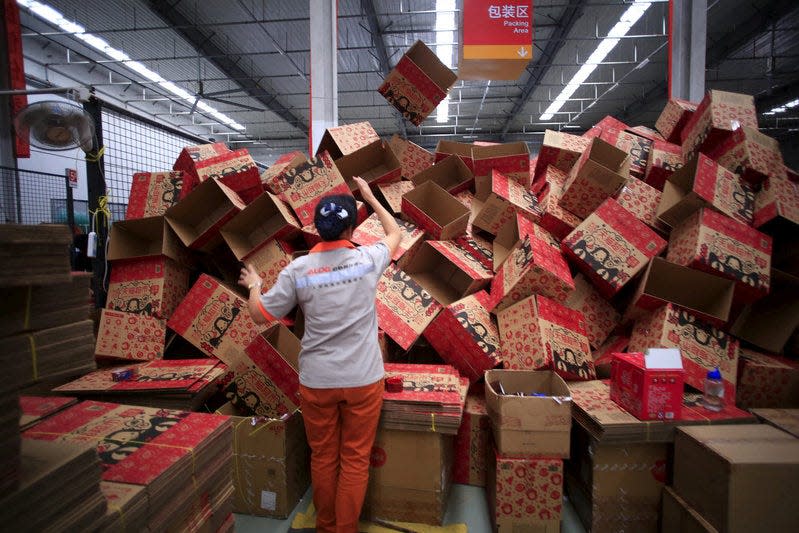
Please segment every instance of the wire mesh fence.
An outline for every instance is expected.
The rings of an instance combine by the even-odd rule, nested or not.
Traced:
[[[2,184],[2,207],[3,222],[7,223],[30,224],[53,223],[67,223],[69,219],[70,204],[71,192],[66,176],[44,172],[18,169],[10,167],[0,167],[0,184]]]

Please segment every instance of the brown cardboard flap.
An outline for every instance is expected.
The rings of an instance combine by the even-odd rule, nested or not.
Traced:
[[[432,181],[449,192],[453,192],[466,186],[474,179],[474,175],[459,156],[455,155],[451,155],[425,170],[424,170],[412,177],[411,181],[417,186],[428,181]]]
[[[403,195],[403,200],[410,203],[433,221],[441,230],[440,239],[445,240],[464,232],[471,211],[445,190],[435,183],[428,181],[416,187],[411,191]],[[423,224],[419,224],[423,229],[428,230]]]
[[[357,150],[334,161],[334,164],[352,191],[357,189],[353,178],[357,176],[369,182],[379,179],[390,173],[395,172],[397,182],[401,175],[401,167],[399,161],[394,153],[384,141],[377,140]]]
[[[415,254],[404,266],[404,271],[436,299],[441,304],[446,306],[468,295],[475,281],[461,269],[427,242],[424,242],[420,248]]]
[[[440,61],[434,52],[421,41],[416,41],[406,53],[405,55],[424,71],[437,86],[445,92],[454,84],[457,79],[457,75]]]
[[[261,334],[280,354],[294,369],[299,371],[299,357],[301,349],[301,341],[294,333],[281,323],[278,322]]]
[[[694,178],[696,174],[698,159],[694,157],[690,162],[679,169],[667,178],[656,214],[658,220],[673,228],[707,203],[693,191]]]
[[[476,145],[472,147],[471,155],[475,161],[479,160],[497,158],[512,155],[529,154],[529,150],[525,142],[511,142],[509,143],[495,144],[486,146]]]
[[[203,182],[177,204],[167,210],[166,219],[177,235],[186,246],[191,246],[195,243],[233,212],[241,210],[244,206],[239,197],[232,190],[212,178]]]
[[[772,268],[771,273],[771,290],[767,296],[745,307],[731,329],[732,334],[757,346],[776,353],[781,352],[788,340],[799,325],[799,278]]]
[[[261,245],[273,238],[284,229],[288,230],[285,235],[281,233],[280,238],[289,238],[299,233],[301,227],[292,213],[282,203],[278,197],[266,192],[257,198],[222,227],[220,231],[223,238],[237,259],[241,260]]]
[[[191,266],[191,257],[171,227],[167,225],[163,216],[158,216],[114,222],[109,235],[108,260],[113,260],[164,255],[180,263]]]
[[[471,160],[472,156],[472,144],[464,143],[453,141],[440,140],[436,145],[435,154],[437,155],[437,159],[442,159],[438,154],[456,155]]]

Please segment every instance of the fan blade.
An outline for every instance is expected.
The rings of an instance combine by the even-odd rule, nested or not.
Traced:
[[[244,89],[238,88],[236,89],[230,89],[226,90],[204,93],[201,95],[207,97],[214,96],[220,96],[242,92],[244,92]]]
[[[191,108],[190,107],[189,115],[193,115],[195,111],[197,106],[200,99],[200,97],[197,97],[194,102]]]

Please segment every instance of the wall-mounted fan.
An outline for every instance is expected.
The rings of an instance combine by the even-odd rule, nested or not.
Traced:
[[[84,152],[88,153],[93,149],[94,125],[91,115],[83,109],[80,105],[67,101],[46,100],[33,103],[21,110],[16,116],[14,120],[16,131],[22,133],[29,130],[31,143],[35,146],[47,150],[68,150],[80,147]]]

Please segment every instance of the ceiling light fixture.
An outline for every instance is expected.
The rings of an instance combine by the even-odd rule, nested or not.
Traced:
[[[18,4],[24,7],[37,17],[48,23],[56,25],[62,30],[69,33],[92,48],[121,63],[135,72],[158,85],[175,96],[187,102],[187,107],[191,107],[191,105],[197,97],[167,80],[138,61],[132,60],[124,51],[114,48],[105,40],[87,32],[83,26],[66,19],[63,14],[51,7],[35,0],[18,0]],[[238,131],[243,131],[247,128],[201,100],[197,104],[197,108],[211,116],[222,124]]]
[[[540,120],[547,121],[552,119],[569,99],[603,61],[648,9],[651,5],[650,0],[636,0],[625,11],[606,37],[602,40],[592,54],[540,117]]]
[[[762,113],[765,115],[774,115],[778,113],[783,113],[792,108],[799,106],[799,99],[796,99],[781,105],[773,108],[767,112]]]
[[[454,42],[456,25],[455,24],[455,0],[436,0],[436,14],[435,19],[436,41],[436,54],[443,63],[449,68],[453,68]],[[449,120],[449,108],[450,98],[448,94],[439,104],[436,109],[436,123],[447,123]]]

